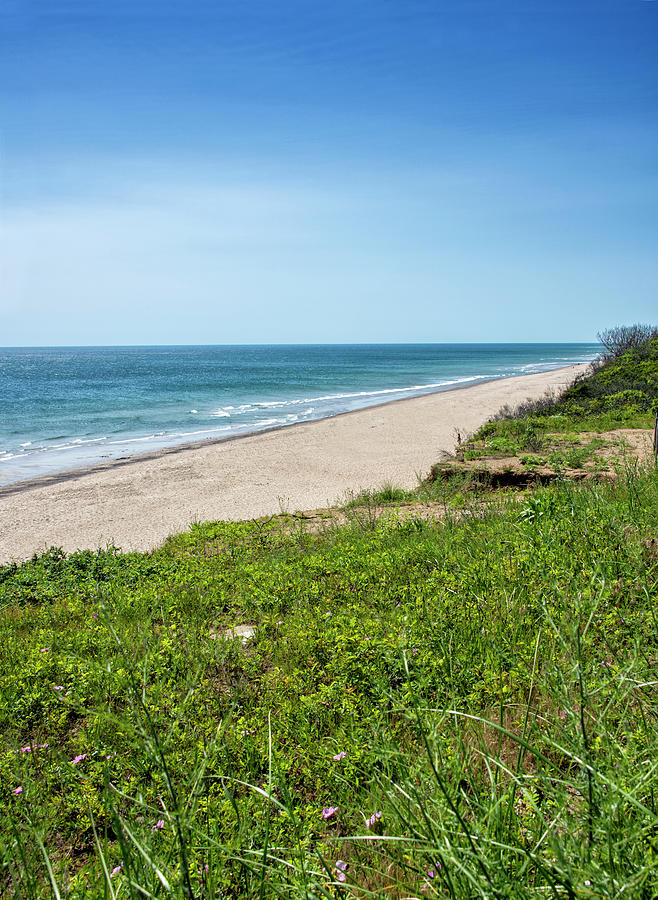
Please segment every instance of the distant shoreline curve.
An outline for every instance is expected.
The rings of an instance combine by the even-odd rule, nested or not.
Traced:
[[[562,390],[590,367],[586,362],[540,373],[503,377],[341,413],[327,418],[293,424],[244,435],[197,442],[10,485],[0,491],[0,564],[23,560],[54,546],[67,552],[113,547],[126,551],[147,551],[157,547],[170,535],[187,531],[192,522],[249,520],[281,513],[330,507],[342,504],[357,491],[376,489],[387,483],[407,489],[415,487],[444,452],[453,453],[457,437],[472,434],[502,407],[542,397],[548,389]]]
[[[335,413],[309,420],[272,426],[223,437],[208,438],[163,448],[146,451],[115,459],[34,477],[0,486],[0,498],[42,487],[52,486],[79,479],[85,476],[150,460],[154,460],[212,446],[241,441],[257,436],[286,431],[304,426],[310,426],[330,420],[357,415],[367,410],[373,410],[398,404],[407,403],[426,397],[460,391],[465,391],[494,382],[503,382],[512,378],[530,378],[572,369],[577,366],[588,367],[592,363],[573,363],[566,366],[557,367],[541,372],[495,376],[463,385],[452,385],[410,397],[396,398],[356,409]]]

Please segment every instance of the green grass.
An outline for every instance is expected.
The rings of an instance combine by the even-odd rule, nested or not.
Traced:
[[[349,498],[347,502],[344,506],[345,509],[352,509],[356,507],[367,506],[384,506],[416,499],[415,492],[402,489],[386,482],[382,487],[376,490],[372,490],[364,489]]]
[[[521,463],[528,468],[532,468],[546,465],[547,460],[545,457],[539,456],[535,454],[521,454],[520,459]]]
[[[438,525],[415,522],[361,527],[358,522],[317,536],[251,523],[196,525],[152,554],[52,552],[1,572],[2,637],[0,679],[3,887],[6,896],[49,896],[53,890],[46,858],[61,896],[108,896],[121,885],[121,895],[220,897],[426,896],[621,896],[650,897],[658,881],[656,792],[656,555],[649,544],[658,524],[657,473],[630,473],[617,485],[586,488],[561,483],[506,507]],[[222,639],[221,630],[242,622],[256,625],[254,639]],[[337,859],[347,862],[345,882],[338,882]],[[322,809],[339,808],[325,820]],[[372,827],[364,821],[381,810]]]

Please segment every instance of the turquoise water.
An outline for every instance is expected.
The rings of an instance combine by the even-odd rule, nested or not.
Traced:
[[[385,345],[250,346],[0,349],[0,485],[195,441],[228,437],[320,418],[392,400],[468,385],[483,380],[543,371],[595,358],[598,344],[389,344]]]

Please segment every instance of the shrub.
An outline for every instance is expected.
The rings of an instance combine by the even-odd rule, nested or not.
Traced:
[[[658,327],[645,324],[637,323],[629,326],[616,326],[605,330],[597,334],[598,339],[603,345],[604,349],[603,356],[604,360],[616,359],[630,350],[641,350],[646,347],[649,340],[658,337]]]

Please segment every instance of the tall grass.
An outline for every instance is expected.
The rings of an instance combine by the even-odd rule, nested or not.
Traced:
[[[3,638],[0,653],[1,888],[4,896],[239,898],[398,897],[655,897],[658,889],[656,628],[658,489],[657,471],[629,468],[616,484],[574,485],[560,482],[520,500],[441,523],[359,522],[313,536],[250,523],[196,525],[153,554],[48,554],[0,571]],[[257,634],[245,643],[224,633],[230,624],[254,623]]]

